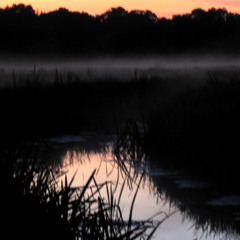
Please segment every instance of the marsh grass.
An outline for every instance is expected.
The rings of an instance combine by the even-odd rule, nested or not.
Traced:
[[[160,105],[153,111],[148,120],[148,131],[145,137],[145,147],[153,159],[159,159],[158,161],[165,165],[181,169],[193,177],[202,177],[214,182],[223,190],[227,188],[237,192],[239,191],[238,180],[238,175],[239,171],[238,164],[239,160],[240,108],[240,82],[235,80],[225,81],[220,81],[212,79],[200,87],[187,92],[176,97],[166,105]]]
[[[162,176],[149,176],[150,180],[153,185],[154,190],[159,198],[168,202],[171,206],[176,207],[181,214],[183,223],[185,221],[192,223],[192,228],[197,234],[202,233],[202,238],[204,239],[208,237],[212,238],[212,237],[228,240],[239,239],[240,228],[239,227],[239,221],[235,217],[236,212],[238,212],[239,208],[238,206],[211,206],[207,204],[212,198],[216,197],[217,193],[217,186],[210,186],[203,188],[179,188],[175,181],[173,179]]]
[[[110,78],[112,77],[86,81],[77,76],[70,74],[63,80],[60,72],[56,72],[55,79],[52,83],[44,81],[37,75],[23,78],[19,84],[17,80],[12,86],[0,89],[0,103],[2,119],[1,120],[1,146],[8,145],[21,141],[32,140],[64,134],[78,133],[80,131],[97,131],[101,130],[106,131],[113,131],[115,127],[114,121],[122,122],[129,118],[140,118],[148,109],[152,107],[153,96],[158,94],[150,94],[157,89],[162,91],[161,79],[157,78],[142,78],[123,81]],[[19,78],[19,76],[14,76],[13,78]]]
[[[67,82],[62,81],[61,76],[56,73],[56,78],[53,84],[44,84],[36,78],[36,83],[30,82],[21,87],[14,83],[12,88],[1,89],[0,93],[2,117],[0,155],[16,144],[27,140],[82,130],[91,129],[99,130],[111,125],[115,128],[114,122],[119,122],[131,118],[123,129],[119,129],[118,136],[115,146],[115,155],[121,170],[121,174],[130,175],[124,160],[129,160],[130,166],[134,169],[137,159],[144,159],[146,154],[163,165],[177,168],[194,178],[205,178],[216,185],[216,191],[232,193],[239,193],[238,179],[239,169],[237,165],[239,156],[238,146],[240,129],[239,125],[240,87],[239,81],[220,81],[213,79],[205,84],[201,84],[198,88],[186,89],[179,94],[175,94],[180,85],[174,85],[175,91],[170,91],[159,78],[143,79],[122,82],[111,79],[87,82],[70,75]],[[4,159],[1,177],[3,185],[2,210],[6,226],[14,226],[15,231],[7,232],[15,239],[20,236],[50,239],[73,239],[77,236],[81,239],[132,239],[145,233],[146,228],[151,226],[154,231],[156,226],[152,220],[136,224],[130,216],[127,222],[123,220],[118,203],[120,198],[114,198],[115,189],[110,183],[96,184],[93,174],[84,188],[73,188],[67,180],[58,188],[56,184],[57,175],[52,170],[47,168],[42,171],[34,167],[26,165],[16,173],[12,163],[15,158],[14,153],[10,159]],[[143,134],[140,130],[136,120],[142,119],[142,112],[146,113],[147,125]],[[107,199],[103,199],[99,193],[104,189],[109,193]]]
[[[115,131],[115,122],[122,123],[129,119],[140,120],[144,119],[154,107],[160,103],[164,103],[170,99],[178,92],[184,89],[198,85],[200,80],[196,80],[192,77],[176,71],[172,74],[166,76],[159,74],[153,70],[149,69],[152,74],[141,74],[137,71],[133,76],[126,79],[121,79],[111,76],[104,76],[92,78],[90,76],[84,77],[78,74],[58,69],[49,73],[43,69],[38,71],[34,70],[24,74],[18,71],[13,72],[5,86],[1,86],[0,90],[1,126],[1,146],[13,144],[13,142],[25,141],[30,139],[35,140],[42,137],[49,137],[63,134],[74,133],[81,131]]]
[[[233,186],[221,186],[222,182],[221,176],[213,176],[216,178],[214,182],[212,181],[201,182],[203,175],[199,175],[198,169],[191,168],[192,172],[189,174],[188,169],[180,166],[176,164],[174,168],[174,159],[168,164],[164,162],[161,154],[158,158],[156,154],[152,160],[149,155],[145,152],[146,146],[144,141],[149,131],[142,131],[138,124],[132,120],[129,120],[124,127],[120,128],[115,146],[114,153],[118,156],[121,161],[119,165],[122,169],[126,170],[126,161],[131,160],[129,164],[130,168],[135,169],[135,176],[139,174],[137,169],[142,165],[146,164],[146,171],[149,171],[147,169],[161,168],[167,172],[170,167],[174,171],[175,175],[168,176],[170,175],[153,174],[148,176],[151,185],[150,187],[157,200],[167,203],[172,207],[182,213],[182,221],[189,221],[192,223],[192,227],[197,234],[202,233],[202,237],[213,237],[217,238],[222,236],[225,239],[238,239],[240,230],[239,225],[239,221],[235,218],[236,214],[239,210],[239,206],[211,206],[207,204],[211,200],[222,194],[231,194],[231,188],[234,188],[237,183],[233,182]],[[190,183],[192,179],[201,184],[201,185],[194,187],[195,186],[179,188],[177,182],[186,178]],[[234,176],[227,180],[231,181],[238,176]],[[210,176],[204,176],[208,181]],[[215,184],[215,181],[221,181],[221,183]],[[189,175],[194,177],[190,179]],[[238,188],[233,190],[237,192]]]
[[[97,183],[94,177],[96,170],[94,170],[85,185],[80,187],[71,187],[77,173],[69,181],[66,177],[60,183],[58,179],[63,174],[57,172],[48,166],[37,167],[36,161],[31,160],[25,161],[7,169],[5,165],[10,165],[10,161],[2,161],[1,181],[3,184],[1,203],[2,221],[3,231],[9,239],[23,238],[24,239],[130,239],[150,239],[153,234],[162,221],[156,221],[154,217],[141,221],[133,221],[133,212],[134,204],[142,179],[140,177],[132,202],[128,219],[124,219],[120,205],[122,193],[124,189],[125,184],[122,185],[119,196],[116,196],[116,189],[111,182]],[[107,197],[103,197],[103,191],[105,191]]]

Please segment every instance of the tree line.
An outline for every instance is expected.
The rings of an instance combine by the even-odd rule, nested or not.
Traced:
[[[94,16],[84,12],[72,12],[64,8],[59,8],[58,10],[46,13],[38,13],[29,5],[19,4],[15,4],[2,10],[0,7],[0,51],[3,53],[13,52],[40,53],[44,52],[61,53],[67,52],[85,54],[94,53],[108,54],[143,53],[173,53],[185,51],[211,51],[238,52],[240,49],[240,15],[228,12],[226,9],[218,9],[212,8],[207,11],[200,9],[195,9],[190,14],[176,15],[171,18],[173,19],[160,18],[150,11],[142,11],[138,10],[128,11],[121,7],[113,8],[100,15]]]

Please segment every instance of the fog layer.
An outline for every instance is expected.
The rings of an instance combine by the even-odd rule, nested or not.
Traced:
[[[30,74],[36,74],[40,76],[40,81],[51,81],[57,73],[55,72],[61,73],[63,77],[70,74],[74,74],[83,79],[102,79],[111,78],[124,80],[142,77],[152,77],[156,76],[166,78],[164,77],[189,76],[197,80],[205,77],[210,74],[219,75],[218,78],[229,73],[237,75],[240,69],[240,58],[215,55],[204,56],[177,56],[141,57],[109,58],[105,57],[85,58],[62,58],[50,57],[46,58],[42,57],[26,57],[22,56],[14,57],[6,57],[0,56],[0,85],[2,86],[13,79],[13,74],[22,78],[26,78]]]

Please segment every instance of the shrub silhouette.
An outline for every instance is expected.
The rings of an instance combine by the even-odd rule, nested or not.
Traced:
[[[101,15],[93,16],[83,12],[72,12],[64,8],[59,8],[58,10],[46,13],[36,14],[31,5],[15,4],[13,6],[0,9],[0,28],[1,32],[0,47],[2,52],[16,51],[28,53],[32,52],[59,53],[69,52],[73,54],[122,53],[156,53],[192,50],[196,51],[200,50],[213,51],[229,51],[235,53],[239,50],[239,41],[240,33],[239,29],[240,17],[238,14],[229,13],[226,9],[217,9],[213,8],[206,11],[199,9],[195,9],[191,13],[182,15],[176,15],[171,19],[159,18],[152,12],[148,10],[144,11],[136,10],[128,11],[121,7],[112,8]]]

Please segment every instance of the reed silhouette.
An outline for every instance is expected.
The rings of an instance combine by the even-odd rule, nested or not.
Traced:
[[[142,77],[138,79],[126,80],[124,81],[104,78],[95,80],[86,80],[74,75],[69,75],[65,78],[57,71],[53,82],[48,83],[41,81],[39,75],[35,75],[24,78],[19,75],[13,75],[13,84],[0,89],[2,123],[1,128],[1,147],[6,146],[14,145],[14,142],[30,141],[62,134],[75,134],[80,131],[84,131],[88,130],[95,131],[101,130],[112,131],[115,129],[115,119],[120,123],[128,118],[140,118],[144,111],[152,106],[149,102],[153,96],[163,89],[161,79],[155,78],[149,79]]]
[[[203,238],[211,235],[217,238],[221,236],[225,239],[239,239],[240,229],[239,223],[236,218],[236,214],[239,210],[239,206],[228,206],[227,204],[224,206],[212,205],[208,204],[212,199],[217,198],[218,194],[218,190],[216,186],[208,185],[210,186],[196,187],[192,186],[192,187],[179,188],[175,181],[165,176],[150,175],[150,180],[153,184],[154,190],[160,199],[170,202],[171,206],[175,206],[181,213],[183,221],[191,221],[193,224],[193,228],[197,231],[203,231]],[[191,178],[184,181],[191,181]],[[156,163],[154,166],[156,167]]]
[[[169,146],[174,154],[171,155],[172,159],[167,155],[159,154],[155,152],[150,152],[144,150],[149,142],[144,142],[149,133],[145,131],[132,120],[129,120],[119,133],[114,148],[114,152],[121,161],[126,161],[131,160],[130,165],[138,173],[139,167],[145,165],[146,176],[150,181],[149,187],[151,191],[156,197],[157,200],[164,201],[174,208],[177,208],[181,213],[183,221],[191,221],[196,232],[202,232],[202,238],[210,236],[218,238],[220,236],[226,239],[238,239],[240,232],[240,225],[237,217],[240,205],[236,203],[232,204],[232,199],[239,194],[238,181],[237,183],[238,175],[232,177],[228,175],[234,174],[231,169],[227,169],[226,176],[224,179],[218,175],[220,167],[213,163],[220,159],[207,159],[209,165],[214,164],[216,172],[209,177],[205,172],[199,172],[199,166],[197,159],[191,158],[195,166],[190,169],[181,165],[181,155],[174,152],[176,150],[173,144]],[[212,204],[212,200],[229,197],[228,202],[226,200],[219,204]],[[161,143],[155,139],[156,145]],[[176,154],[176,159],[172,156]],[[212,181],[214,177],[216,181]]]
[[[239,81],[232,80],[224,81],[219,81],[215,79],[210,79],[207,83],[198,88],[193,89],[181,94],[167,104],[163,105],[159,104],[149,117],[148,130],[145,140],[146,146],[150,155],[155,154],[163,164],[177,168],[183,169],[191,176],[205,179],[216,184],[223,191],[228,191],[239,192],[238,179],[238,163],[239,155],[238,146],[239,142],[238,137],[240,132],[239,121],[240,116],[239,111],[240,102],[239,93],[240,89]]]
[[[39,165],[37,159],[31,159],[26,155],[21,162],[15,161],[18,155],[17,152],[8,153],[3,157],[1,157],[1,182],[4,183],[2,189],[3,196],[1,197],[2,231],[8,239],[22,238],[25,239],[82,239],[137,239],[140,237],[143,239],[150,239],[157,228],[167,217],[158,222],[154,221],[151,217],[145,221],[133,221],[132,216],[134,203],[143,177],[140,178],[132,201],[128,219],[123,219],[122,212],[120,206],[121,194],[125,185],[124,183],[121,188],[120,195],[116,198],[115,187],[109,182],[97,183],[94,176],[96,171],[95,169],[84,186],[72,187],[76,172],[70,181],[65,175],[65,179],[59,182],[58,178],[64,174],[56,171],[49,165]],[[107,193],[107,198],[103,197],[101,192],[105,189]]]

